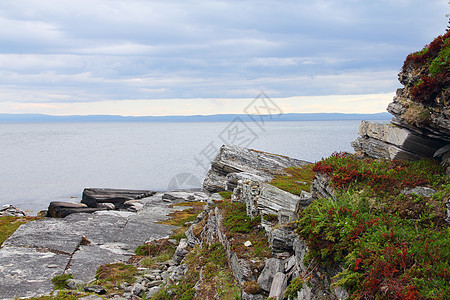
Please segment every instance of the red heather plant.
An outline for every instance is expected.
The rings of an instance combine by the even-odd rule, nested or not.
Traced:
[[[420,81],[415,84],[411,89],[411,99],[415,102],[425,104],[435,104],[434,100],[440,92],[445,91],[449,84],[450,66],[450,30],[444,35],[439,36],[422,50],[408,55],[403,66],[403,72],[406,72],[414,68],[420,68],[423,66],[427,66],[426,73],[421,76]]]
[[[398,161],[392,161],[384,159],[372,160],[374,159],[359,159],[352,155],[347,155],[343,153],[335,153],[330,157],[318,162],[313,166],[313,171],[328,174],[331,178],[331,184],[336,189],[346,189],[352,187],[369,187],[377,193],[387,193],[398,192],[403,188],[421,185],[428,185],[432,186],[441,175],[444,170],[441,166],[431,161],[424,160],[416,162]]]
[[[402,68],[404,72],[409,68],[413,68],[419,66],[427,64],[431,60],[437,57],[441,49],[445,45],[446,39],[450,38],[450,31],[445,34],[437,37],[428,45],[427,45],[420,51],[414,52],[408,55],[405,60]]]
[[[337,200],[318,199],[300,214],[297,232],[308,245],[309,251],[305,259],[305,265],[312,261],[328,266],[341,265],[345,270],[337,275],[335,285],[345,287],[353,299],[450,299],[450,229],[447,224],[430,221],[430,211],[442,210],[441,205],[448,200],[450,188],[448,179],[440,166],[430,161],[413,162],[361,159],[340,153],[336,153],[329,158],[323,160],[315,165],[315,171],[326,173],[331,177],[336,190]],[[412,187],[417,185],[427,185],[439,190],[433,198],[425,199],[418,196],[409,198],[398,193],[405,187]],[[425,209],[411,218],[403,217],[393,209],[400,204],[410,208],[417,204]]]

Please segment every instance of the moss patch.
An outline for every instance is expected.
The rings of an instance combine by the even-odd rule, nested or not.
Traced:
[[[312,170],[314,164],[309,164],[302,167],[294,167],[283,169],[287,175],[275,175],[275,177],[270,183],[278,188],[293,194],[297,195],[301,195],[302,191],[310,192],[310,186],[315,174]]]
[[[96,274],[97,283],[103,286],[108,290],[115,290],[120,293],[120,292],[124,292],[119,288],[119,285],[125,282],[131,284],[135,282],[135,277],[134,277],[137,273],[137,268],[132,265],[120,263],[116,263],[112,264],[108,264],[100,266],[97,271]]]
[[[222,211],[224,215],[223,224],[226,234],[231,246],[231,250],[235,252],[240,258],[257,259],[255,258],[263,259],[271,257],[271,252],[264,229],[260,226],[261,220],[261,215],[253,219],[247,216],[245,203],[232,203],[229,201],[223,201],[217,205]],[[249,247],[245,247],[244,242],[249,241],[253,244]]]

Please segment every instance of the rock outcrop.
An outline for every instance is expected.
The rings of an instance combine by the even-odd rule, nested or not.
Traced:
[[[450,31],[445,36],[440,36],[421,51],[409,55],[405,61],[402,70],[398,75],[400,83],[404,84],[404,88],[398,89],[392,103],[388,105],[387,109],[394,117],[391,125],[379,124],[372,122],[362,122],[359,129],[360,136],[352,144],[355,150],[361,152],[370,157],[379,158],[415,160],[422,158],[435,158],[448,164],[450,160],[450,79],[449,62],[440,55],[449,49],[450,44],[444,41],[450,38]]]
[[[237,180],[242,179],[233,177],[232,174],[245,172],[245,174],[251,178],[258,178],[258,181],[270,181],[274,175],[288,167],[308,165],[308,162],[287,157],[254,150],[232,145],[223,145],[217,157],[211,162],[211,168],[206,175],[203,185],[203,189],[211,193],[227,190],[232,192],[237,184]]]
[[[135,190],[119,189],[97,188],[87,188],[83,191],[81,203],[85,204],[89,207],[94,208],[101,206],[100,204],[109,203],[113,204],[117,210],[122,208],[125,202],[144,198],[149,197],[155,194],[155,192],[146,190]]]
[[[72,273],[77,280],[85,282],[92,280],[98,267],[103,264],[119,262],[127,262],[137,247],[149,241],[165,238],[172,234],[173,226],[155,223],[164,219],[167,215],[176,209],[168,206],[173,202],[163,198],[163,193],[157,193],[152,196],[140,199],[143,207],[137,212],[111,210],[99,211],[90,214],[82,213],[74,213],[62,219],[52,218],[41,219],[24,224],[10,237],[5,241],[0,249],[0,299],[28,297],[33,297],[50,293],[53,289],[52,278],[57,275]],[[196,197],[206,198],[205,194],[196,193]]]
[[[0,209],[0,217],[5,216],[11,216],[20,217],[27,216],[27,214],[23,211],[13,205],[3,205]]]

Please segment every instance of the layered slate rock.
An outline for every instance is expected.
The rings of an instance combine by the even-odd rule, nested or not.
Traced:
[[[424,157],[433,157],[437,150],[446,145],[446,142],[439,140],[430,138],[426,136],[421,136],[407,129],[388,124],[381,124],[373,122],[362,121],[359,128],[360,137],[353,141],[352,145],[356,151],[361,151],[373,158],[381,158],[415,160]]]
[[[153,196],[141,199],[144,207],[136,213],[125,211],[108,210],[95,212],[91,214],[81,213],[72,214],[63,219],[53,218],[47,218],[29,222],[23,225],[9,238],[5,241],[0,251],[0,299],[27,297],[34,297],[48,293],[53,290],[52,278],[63,273],[72,273],[75,279],[80,279],[85,282],[92,280],[98,267],[103,264],[128,261],[137,246],[141,245],[148,241],[156,240],[167,237],[171,234],[174,227],[155,223],[162,220],[176,208],[169,208],[170,202],[162,199],[163,193],[158,193]],[[175,209],[184,209],[180,207]]]
[[[256,175],[264,181],[270,181],[275,173],[280,172],[285,168],[290,167],[299,167],[308,164],[308,162],[280,155],[277,155],[245,148],[233,145],[223,145],[217,157],[212,161],[210,170],[208,172],[203,183],[203,189],[211,193],[226,190],[233,191],[237,184],[233,177],[227,177],[229,174],[245,172],[254,176]]]
[[[401,71],[398,75],[400,83],[405,87],[397,90],[393,102],[388,105],[387,111],[394,116],[390,125],[367,122],[361,123],[359,133],[361,137],[357,138],[352,144],[355,150],[374,158],[402,159],[413,160],[424,158],[434,158],[450,166],[450,70],[447,62],[441,62],[442,54],[449,50],[449,44],[444,41],[450,37],[450,31],[443,36],[438,37],[421,51],[410,54],[406,59]]]
[[[81,203],[77,203],[57,201],[52,201],[54,202],[50,202],[47,212],[47,217],[60,218],[64,218],[69,215],[75,213],[93,213],[93,212],[106,209],[105,207],[91,208],[85,204]]]
[[[13,216],[18,217],[27,216],[27,214],[23,211],[16,207],[8,204],[9,205],[3,205],[0,209],[0,217],[5,216]]]
[[[81,203],[85,203],[88,207],[95,208],[102,206],[99,204],[106,203],[110,203],[114,204],[115,208],[118,209],[122,208],[125,202],[144,198],[151,196],[155,194],[155,192],[146,190],[136,190],[120,189],[98,188],[87,188],[83,191]]]

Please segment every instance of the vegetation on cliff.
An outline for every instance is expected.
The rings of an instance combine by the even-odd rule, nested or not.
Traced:
[[[434,105],[443,100],[449,95],[447,89],[448,88],[450,71],[450,30],[445,34],[437,37],[428,45],[424,47],[421,51],[415,52],[408,55],[404,63],[402,70],[405,73],[414,69],[418,70],[418,80],[413,83],[414,85],[411,90],[411,100],[418,103],[429,105]]]
[[[353,155],[336,154],[317,163],[312,170],[328,174],[337,196],[337,200],[318,199],[302,212],[298,224],[298,233],[307,243],[310,250],[305,260],[330,266],[341,265],[346,269],[338,275],[336,284],[345,287],[353,299],[444,299],[450,297],[450,229],[444,220],[445,216],[444,203],[448,202],[450,197],[450,181],[443,168],[432,161],[418,161],[414,162],[364,159],[359,159]],[[438,192],[425,196],[409,192],[404,188],[413,188],[417,186],[430,187]]]

